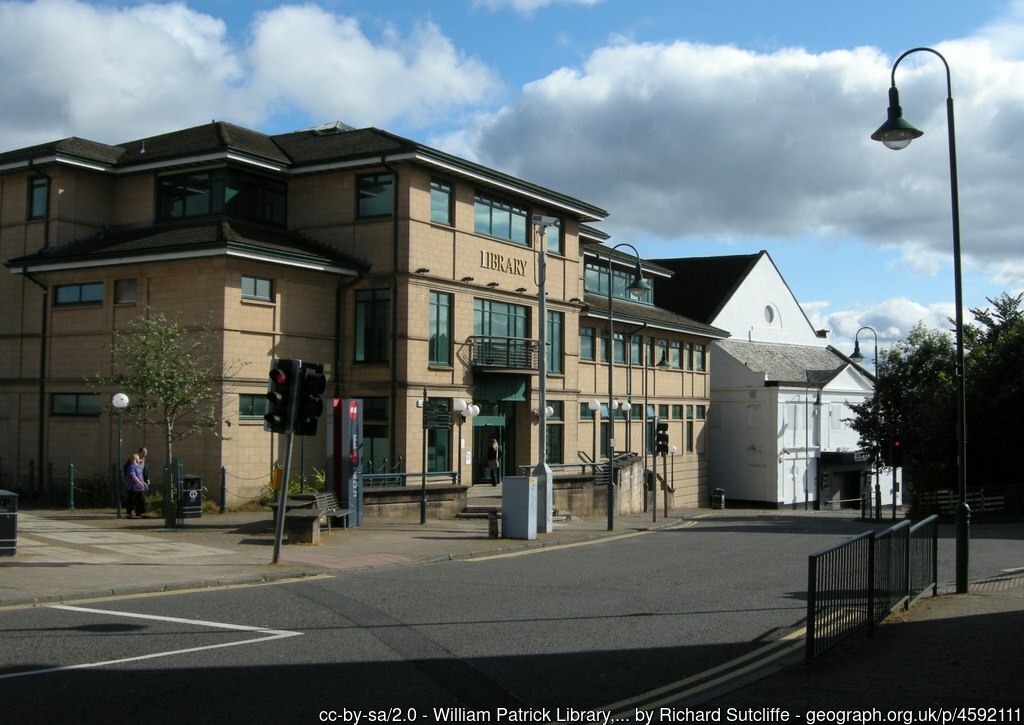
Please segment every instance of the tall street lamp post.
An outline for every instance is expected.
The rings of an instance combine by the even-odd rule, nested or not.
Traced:
[[[876,395],[875,424],[876,432],[880,433],[879,424],[880,420],[879,409],[879,401],[877,396],[878,364],[877,332],[869,326],[862,326],[855,335],[855,347],[850,359],[858,364],[865,360],[859,345],[859,333],[865,330],[871,331],[874,337],[874,365],[876,384]],[[875,475],[875,518],[880,520],[881,514],[880,466],[881,462],[881,451],[879,448],[876,452]],[[895,490],[894,494],[894,512],[895,517]]]
[[[651,286],[643,278],[639,252],[630,243],[618,243],[606,251],[608,260],[608,348],[608,409],[609,423],[607,431],[608,474],[607,479],[607,530],[614,530],[615,506],[615,496],[613,476],[613,467],[615,444],[614,434],[615,420],[615,401],[613,395],[613,379],[615,351],[614,346],[614,323],[613,300],[614,282],[612,253],[622,247],[631,249],[636,260],[636,266],[633,279],[627,288],[628,295],[639,297],[651,290]]]
[[[124,410],[129,405],[129,399],[127,395],[119,392],[112,397],[111,404],[118,414],[118,461],[117,465],[122,477],[121,485],[117,487],[117,491],[115,495],[116,501],[116,508],[117,518],[121,518],[121,502],[124,485],[123,478],[123,419]]]
[[[546,413],[547,407],[547,330],[548,324],[546,308],[546,234],[549,227],[559,227],[559,218],[540,215],[533,215],[532,220],[539,233],[538,250],[538,376],[538,441],[539,461],[533,472],[537,482],[539,514],[537,524],[539,533],[549,533],[553,531],[553,510],[552,472],[547,460]]]
[[[904,148],[914,139],[924,135],[922,131],[903,119],[895,79],[896,68],[904,58],[916,52],[923,51],[933,54],[941,60],[945,68],[947,87],[946,107],[950,176],[955,297],[956,354],[955,369],[957,419],[956,430],[959,503],[956,513],[956,592],[965,594],[968,590],[970,534],[970,509],[967,503],[966,486],[966,405],[964,357],[961,249],[954,116],[950,70],[945,58],[936,50],[926,47],[917,47],[902,53],[892,67],[887,121],[872,134],[871,138],[882,142],[889,148],[896,150]]]

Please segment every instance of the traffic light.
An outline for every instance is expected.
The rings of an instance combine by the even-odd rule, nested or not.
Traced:
[[[264,427],[266,431],[277,433],[292,433],[294,424],[296,395],[298,389],[300,361],[284,359],[279,360],[275,359],[271,366],[266,396],[267,402]]]
[[[664,422],[659,422],[656,426],[656,434],[655,441],[656,445],[655,452],[660,454],[667,455],[669,451],[669,446],[668,423]]]
[[[904,454],[905,450],[904,441],[902,435],[895,435],[892,439],[891,444],[890,463],[893,468],[904,466]]]
[[[323,364],[304,363],[301,367],[299,374],[299,386],[296,418],[294,431],[296,435],[309,436],[315,435],[317,431],[317,422],[322,413],[324,408],[322,396],[326,388],[326,378],[323,373]]]

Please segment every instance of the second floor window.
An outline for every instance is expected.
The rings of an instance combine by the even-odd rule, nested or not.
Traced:
[[[644,293],[639,297],[633,297],[628,290],[629,285],[633,283],[635,275],[635,268],[618,268],[612,267],[612,294],[613,298],[648,304],[653,304],[653,289]],[[608,265],[606,260],[598,261],[587,261],[585,265],[584,280],[585,291],[608,297]],[[644,280],[650,284],[650,279],[645,275]]]
[[[388,216],[392,214],[393,198],[393,176],[387,173],[360,176],[357,181],[358,191],[358,214],[359,218]]]
[[[356,362],[383,362],[389,360],[389,331],[388,316],[390,293],[388,289],[375,289],[356,291],[355,310],[355,353],[354,358]]]
[[[28,220],[34,220],[46,218],[48,203],[49,179],[45,177],[35,177],[30,180],[28,204]]]
[[[435,179],[430,182],[430,206],[431,222],[447,225],[452,225],[452,185],[448,182]]]
[[[164,177],[158,178],[157,193],[157,215],[160,220],[180,219],[214,215],[222,215],[241,220],[284,226],[286,219],[286,185],[281,181],[227,169]]]
[[[239,420],[262,420],[267,408],[267,400],[265,394],[248,394],[244,393],[239,395]]]

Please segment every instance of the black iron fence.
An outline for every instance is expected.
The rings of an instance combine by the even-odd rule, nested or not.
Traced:
[[[907,520],[883,531],[869,532],[810,556],[808,566],[808,591],[806,659],[811,660],[862,629],[869,631],[901,604],[907,608],[930,587],[934,596],[937,591],[938,518],[932,516],[914,525]]]

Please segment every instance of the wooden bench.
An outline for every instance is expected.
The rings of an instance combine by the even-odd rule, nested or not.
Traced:
[[[305,543],[310,544],[319,542],[321,520],[326,518],[329,534],[334,520],[339,520],[342,526],[346,526],[352,509],[341,509],[333,492],[322,492],[307,497],[287,499],[285,503],[285,528],[288,533],[288,543]]]

